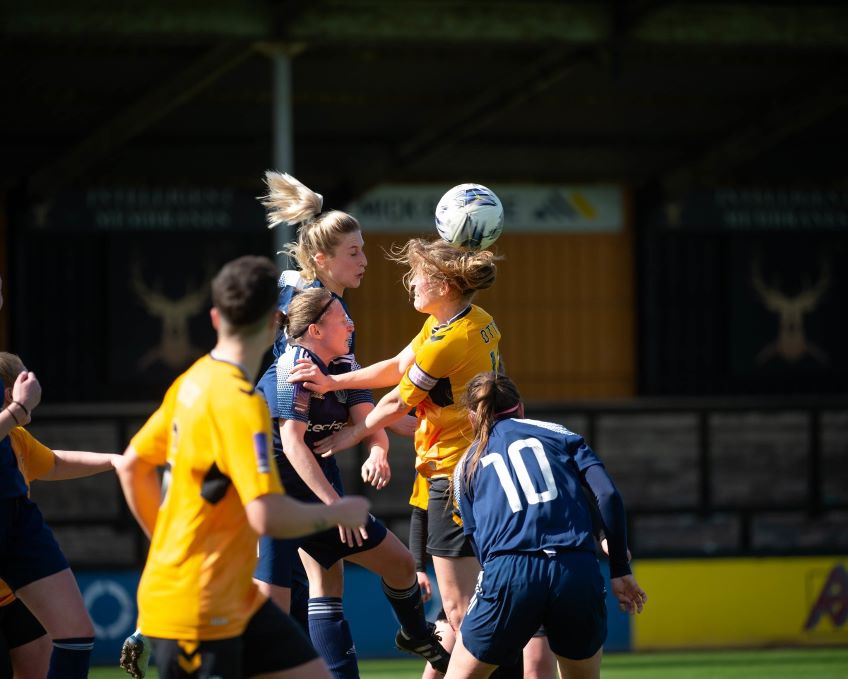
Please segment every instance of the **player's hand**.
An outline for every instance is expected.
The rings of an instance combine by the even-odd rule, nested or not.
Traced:
[[[354,446],[364,437],[358,434],[358,427],[354,426],[347,426],[325,438],[317,442],[313,450],[314,453],[323,457],[329,457]]]
[[[148,665],[151,652],[151,643],[143,636],[138,629],[131,635],[124,640],[121,652],[119,666],[127,672],[135,679],[143,679],[147,673]]]
[[[385,450],[375,448],[371,453],[369,457],[363,464],[361,468],[361,477],[365,483],[370,483],[375,489],[379,490],[385,487],[389,482],[391,478],[391,469],[387,458],[387,454]]]
[[[307,358],[300,358],[295,363],[288,377],[287,381],[291,383],[296,382],[301,382],[305,387],[311,391],[322,394],[334,390],[332,377],[325,375],[311,359]]]
[[[328,506],[331,511],[331,521],[341,528],[350,529],[357,532],[364,539],[368,538],[365,527],[369,518],[370,503],[366,498],[359,496],[343,496]],[[343,536],[342,541],[351,544]]]
[[[417,579],[421,593],[422,601],[426,603],[432,598],[432,586],[428,574],[422,571],[418,571],[416,574]]]
[[[32,412],[40,402],[42,393],[41,386],[33,372],[27,371],[22,371],[17,377],[12,389],[12,399],[23,404],[29,412],[31,417]]]
[[[627,575],[615,578],[611,578],[611,586],[614,596],[618,600],[621,611],[631,614],[641,613],[647,600],[647,595],[638,584],[633,575]]]

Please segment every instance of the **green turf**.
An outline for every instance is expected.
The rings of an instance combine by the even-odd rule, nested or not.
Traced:
[[[839,648],[693,652],[687,653],[631,653],[611,654],[605,657],[601,674],[604,679],[848,679],[848,647]],[[421,662],[414,660],[360,661],[361,679],[419,679],[421,672]],[[116,668],[93,668],[90,675],[94,679],[127,679],[128,675]],[[150,673],[148,679],[157,679],[155,670]]]

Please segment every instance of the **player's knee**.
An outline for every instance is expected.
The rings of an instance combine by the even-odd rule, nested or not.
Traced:
[[[409,550],[401,545],[401,548],[388,550],[382,555],[380,560],[381,566],[375,569],[385,582],[395,589],[404,589],[413,585],[417,580],[414,558]]]
[[[456,631],[460,627],[465,611],[459,604],[458,601],[446,599],[443,595],[442,602],[447,620],[452,628]]]
[[[84,637],[95,637],[96,633],[92,622],[89,616],[85,615],[84,619],[80,621],[79,628],[80,630],[77,636]]]
[[[394,568],[398,577],[410,582],[417,581],[415,562],[414,558],[409,550],[403,550],[395,561]]]

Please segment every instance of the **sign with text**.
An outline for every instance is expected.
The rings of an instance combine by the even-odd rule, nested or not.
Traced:
[[[264,209],[252,193],[228,188],[105,187],[93,187],[86,190],[60,192],[29,207],[26,222],[30,230],[105,231],[151,231],[160,232],[183,231],[255,231],[265,229]]]
[[[848,192],[835,190],[753,189],[735,189],[727,188],[692,193],[677,201],[667,203],[657,215],[655,221],[658,226],[669,228],[694,228],[754,231],[764,230],[771,231],[848,230]]]
[[[505,233],[573,232],[578,233],[613,233],[622,231],[625,222],[623,189],[612,185],[530,185],[502,184],[489,186],[498,196],[505,208]],[[389,185],[375,188],[345,209],[358,218],[365,232],[434,232],[434,210],[439,200],[449,187],[444,185]]]

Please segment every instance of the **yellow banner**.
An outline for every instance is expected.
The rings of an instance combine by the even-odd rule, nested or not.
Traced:
[[[789,644],[848,644],[848,556],[841,557],[718,559],[646,561],[634,564],[634,575],[650,597],[644,613],[632,619],[632,645],[633,649],[726,647]]]

